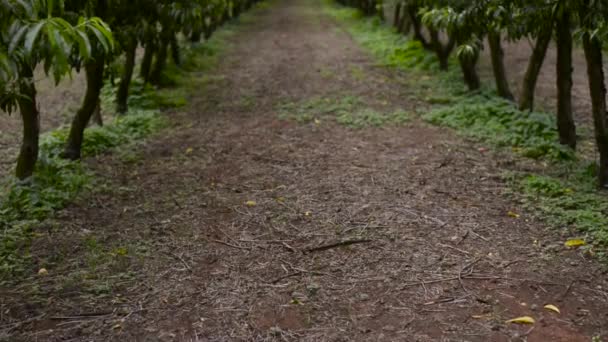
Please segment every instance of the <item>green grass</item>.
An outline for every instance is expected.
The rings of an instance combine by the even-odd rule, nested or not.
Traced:
[[[408,122],[411,118],[410,113],[400,110],[392,111],[378,110],[367,107],[362,99],[354,96],[343,96],[339,98],[325,97],[316,97],[300,102],[288,102],[284,103],[279,106],[279,118],[286,120],[292,120],[302,123],[311,123],[320,124],[324,121],[329,120],[333,121],[350,128],[358,129],[368,127],[378,127],[388,125],[401,125]]]
[[[427,103],[428,109],[420,114],[423,119],[433,124],[452,128],[460,134],[499,149],[510,151],[524,157],[541,160],[549,165],[547,174],[509,174],[507,178],[513,192],[532,212],[537,214],[553,227],[567,229],[574,235],[583,235],[592,245],[597,247],[597,254],[605,256],[608,248],[608,195],[597,189],[595,162],[584,158],[558,143],[555,118],[552,113],[518,111],[514,104],[499,98],[490,86],[484,85],[482,90],[474,93],[467,92],[458,68],[452,59],[449,72],[441,72],[434,54],[424,50],[421,45],[396,32],[390,27],[379,22],[377,18],[364,18],[357,10],[339,6],[328,0],[324,0],[325,11],[339,22],[355,41],[373,55],[379,63],[393,69],[404,71],[403,79],[410,88],[415,88],[414,97]],[[580,127],[579,132],[586,131],[585,127]]]

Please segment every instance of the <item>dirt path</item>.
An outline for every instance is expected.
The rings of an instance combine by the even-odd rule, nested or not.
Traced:
[[[311,0],[283,0],[246,23],[215,75],[205,75],[204,91],[194,97],[190,113],[173,113],[175,125],[171,132],[141,147],[128,165],[118,156],[108,156],[91,163],[110,189],[92,194],[92,198],[65,210],[55,224],[42,228],[33,248],[33,259],[48,267],[49,275],[2,292],[0,321],[9,341],[570,341],[590,341],[593,335],[608,336],[608,281],[600,266],[577,252],[563,249],[563,237],[528,218],[524,210],[504,198],[496,160],[445,130],[430,127],[416,120],[403,127],[350,129],[327,120],[307,125],[278,119],[278,104],[321,96],[355,96],[365,100],[367,105],[411,108],[417,104],[406,102],[411,92],[395,80],[408,76],[381,69]],[[523,315],[536,317],[534,326],[505,325],[505,320]],[[542,309],[548,302],[561,308],[561,315]],[[508,217],[509,210],[521,214],[519,218]]]

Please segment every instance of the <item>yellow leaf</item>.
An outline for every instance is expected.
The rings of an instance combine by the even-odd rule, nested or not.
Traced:
[[[186,154],[191,154],[193,152],[193,148],[191,147],[190,147],[186,149]]]
[[[510,217],[515,218],[519,218],[520,216],[520,215],[514,212],[510,211],[506,214]]]
[[[256,201],[250,200],[246,202],[245,201],[246,206],[252,207],[257,205]]]
[[[314,121],[314,122],[316,125],[320,125],[321,123],[321,121],[320,120],[315,118]]]
[[[585,245],[587,243],[583,240],[579,239],[571,239],[569,240],[568,240],[564,243],[566,247],[577,247]]]
[[[548,304],[544,306],[545,309],[559,313],[560,313],[560,312],[559,308],[554,305],[550,304]]]
[[[282,203],[286,200],[285,199],[284,197],[277,197],[276,200],[277,202]]]
[[[506,323],[527,324],[534,324],[535,322],[535,321],[532,317],[528,316],[521,316],[523,317],[519,317],[511,319],[506,321]]]
[[[49,275],[48,274],[48,270],[46,268],[42,268],[38,271],[38,275],[43,276]]]
[[[312,212],[308,211],[307,211],[303,214],[306,216],[311,216],[312,214]]]

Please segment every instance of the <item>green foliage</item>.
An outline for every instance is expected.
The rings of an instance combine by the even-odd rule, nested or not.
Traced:
[[[330,1],[326,0],[324,7],[328,14],[343,24],[345,29],[357,43],[371,53],[382,65],[409,73],[404,81],[411,84],[413,89],[419,92],[418,97],[431,101],[438,100],[443,103],[453,103],[453,96],[466,93],[466,87],[461,80],[461,76],[456,68],[452,68],[447,72],[441,72],[437,55],[424,49],[421,43],[397,32],[392,28],[374,18],[364,17],[360,11],[336,5]]]
[[[157,111],[149,110],[134,110],[127,115],[114,118],[112,122],[101,127],[91,127],[85,130],[82,151],[83,156],[91,156],[99,154],[112,148],[132,142],[132,141],[141,139],[157,131],[164,126],[166,122]],[[62,154],[69,131],[66,127],[52,132],[43,139],[41,143],[41,149],[53,157],[56,157]]]
[[[482,141],[489,142],[501,147],[513,147],[514,151],[531,158],[547,158],[553,160],[571,160],[575,159],[573,151],[559,144],[554,117],[544,113],[519,111],[511,102],[499,98],[492,94],[484,93],[461,98],[454,105],[435,108],[422,117],[426,120],[434,124],[451,127],[468,136]]]
[[[364,18],[362,14],[359,10],[338,6],[328,3],[325,7],[328,14],[345,24],[345,26],[348,31],[358,43],[369,51],[380,61],[385,65],[409,71],[414,70],[439,70],[439,64],[435,55],[427,52],[419,42],[412,40],[384,25],[376,18]]]
[[[580,167],[576,170],[569,169],[566,173],[574,175],[565,179],[556,177],[530,174],[513,174],[506,176],[512,186],[518,193],[523,194],[523,200],[530,210],[539,212],[545,221],[554,227],[571,227],[577,232],[581,232],[587,235],[587,239],[604,251],[608,246],[608,197],[604,194],[597,192],[595,184],[595,173],[590,167]]]

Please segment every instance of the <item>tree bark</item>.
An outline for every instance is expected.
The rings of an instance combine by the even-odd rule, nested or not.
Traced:
[[[481,83],[476,69],[476,65],[479,58],[479,52],[475,51],[474,55],[459,55],[459,60],[464,79],[467,86],[470,91],[474,91],[480,89]]]
[[[151,70],[153,59],[156,49],[155,43],[153,38],[149,37],[145,43],[145,50],[144,55],[142,59],[140,73],[140,77],[146,84],[149,83],[150,79]]]
[[[505,69],[504,60],[504,53],[501,42],[501,36],[499,32],[489,32],[487,37],[489,46],[494,76],[498,95],[508,100],[513,101],[514,97],[511,91]]]
[[[172,34],[170,40],[171,53],[173,61],[177,66],[181,66],[181,56],[180,49],[176,34]]]
[[[137,40],[134,38],[128,38],[128,41],[126,42],[125,51],[126,58],[124,72],[122,76],[120,84],[118,89],[116,98],[117,104],[117,112],[120,114],[125,114],[128,110],[128,100],[130,84],[131,82],[135,64],[136,51],[137,45]]]
[[[23,80],[20,86],[21,95],[18,100],[18,104],[23,124],[23,137],[19,155],[17,160],[16,177],[21,180],[28,178],[33,174],[38,157],[39,147],[39,133],[40,135],[39,113],[37,108],[36,97],[37,94],[33,78],[33,71],[31,66],[25,64],[21,66],[21,75]]]
[[[206,25],[204,31],[204,35],[205,41],[209,40],[214,32],[216,28],[216,25],[214,21],[212,19],[212,22],[208,25]]]
[[[155,62],[149,78],[150,83],[156,85],[160,85],[162,78],[162,72],[164,71],[167,61],[168,51],[170,43],[171,45],[170,38],[167,34],[164,34],[161,40],[160,45],[157,50],[156,55]]]
[[[455,45],[455,41],[452,37],[448,37],[448,42],[444,45],[441,41],[439,37],[439,32],[435,29],[430,29],[431,45],[440,62],[440,70],[447,71],[449,67],[449,57]]]
[[[557,35],[557,64],[556,68],[557,78],[557,86],[558,94],[557,99],[558,103],[557,114],[557,124],[559,135],[559,139],[561,144],[569,146],[574,149],[576,148],[576,128],[573,117],[572,106],[572,56],[573,42],[571,30],[571,22],[570,13],[564,9],[556,25]]]
[[[194,30],[190,35],[190,42],[192,43],[196,43],[200,42],[202,35],[202,31],[200,30]]]
[[[418,13],[419,7],[415,4],[409,4],[405,6],[411,23],[414,30],[414,39],[419,41],[426,50],[432,50],[431,44],[427,41],[422,32],[422,24]]]
[[[603,62],[602,45],[597,37],[591,37],[588,33],[584,33],[582,38],[585,55],[587,63],[587,71],[591,96],[593,117],[596,142],[599,154],[599,168],[598,179],[600,187],[604,188],[608,188],[608,115],[607,113],[605,79],[603,68]],[[582,22],[586,21],[589,12],[587,0],[580,10],[580,17]]]
[[[408,20],[408,15],[406,11],[405,5],[404,4],[402,11],[404,13],[402,13],[400,21],[398,25],[398,31],[403,34],[406,35],[410,33],[412,25],[410,20]]]
[[[87,81],[87,87],[83,103],[73,119],[70,130],[66,147],[62,156],[67,159],[75,160],[80,159],[84,131],[91,117],[96,109],[99,105],[99,97],[103,83],[103,75],[105,64],[103,56],[96,59],[85,63],[85,70]]]
[[[549,24],[546,29],[542,30],[537,38],[524,78],[519,106],[519,110],[525,110],[532,111],[534,108],[534,97],[537,80],[552,36],[552,24]]]
[[[400,2],[398,2],[395,7],[393,23],[393,26],[398,30],[399,30],[401,21],[401,11],[402,3]]]

